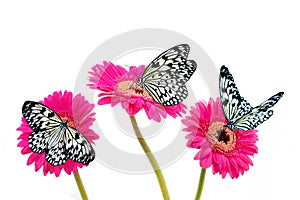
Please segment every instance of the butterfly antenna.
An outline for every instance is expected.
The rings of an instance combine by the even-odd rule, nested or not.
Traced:
[[[134,70],[132,71],[136,77],[140,77],[139,76]]]
[[[139,79],[140,81],[140,78],[136,71],[134,70],[132,70],[131,73],[133,73],[134,77],[136,77],[132,84],[130,85],[129,89],[135,89],[141,85]],[[125,65],[129,67],[131,66]],[[132,86],[135,85],[134,87]]]
[[[132,89],[136,89],[132,87],[134,86],[133,85],[136,83],[133,81],[129,88],[131,90]]]

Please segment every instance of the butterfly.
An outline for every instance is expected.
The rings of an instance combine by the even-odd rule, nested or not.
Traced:
[[[22,113],[29,126],[33,131],[29,136],[28,140],[30,149],[34,152],[40,154],[45,152],[46,156],[46,161],[50,163],[51,165],[56,166],[64,164],[69,159],[86,165],[93,161],[95,157],[95,152],[92,146],[82,133],[75,129],[67,125],[68,121],[63,122],[59,115],[55,113],[52,109],[40,103],[32,101],[25,101],[22,108]]]
[[[219,81],[219,87],[220,97],[224,114],[228,122],[225,126],[232,130],[236,129],[243,130],[250,130],[255,128],[262,123],[270,118],[273,114],[273,110],[269,109],[274,106],[279,100],[283,96],[284,92],[280,92],[274,95],[259,105],[255,107],[253,107],[241,96],[235,83],[232,75],[229,71],[227,67],[222,66],[220,70]]]
[[[186,85],[185,85],[197,68],[197,63],[193,60],[187,60],[187,58],[190,48],[188,44],[180,44],[169,49],[165,51],[155,58],[151,63],[147,65],[141,77],[137,77],[137,87],[140,86],[147,91],[150,96],[158,103],[164,106],[170,106],[178,104],[182,102],[188,95],[188,91]]]

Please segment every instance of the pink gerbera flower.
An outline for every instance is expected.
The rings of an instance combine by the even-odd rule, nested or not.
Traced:
[[[201,149],[200,150],[193,159],[200,161],[200,165],[203,169],[212,166],[213,174],[219,173],[224,178],[229,174],[231,178],[238,178],[241,173],[242,175],[249,169],[249,165],[253,165],[253,163],[249,157],[258,152],[258,149],[255,144],[258,139],[256,134],[257,130],[250,130],[246,131],[236,130],[232,131],[224,126],[227,122],[222,110],[220,99],[213,100],[211,97],[208,103],[200,102],[196,103],[195,107],[191,107],[190,116],[186,116],[182,121],[187,127],[182,130],[190,133],[185,137],[188,139],[187,146],[191,148]]]
[[[83,96],[79,94],[74,97],[73,96],[72,92],[63,92],[55,92],[44,99],[44,101],[39,101],[50,108],[60,116],[63,121],[68,121],[68,125],[80,131],[89,141],[89,142],[94,143],[93,141],[100,137],[94,131],[89,128],[95,120],[94,115],[96,113],[92,112],[94,105],[85,100]],[[29,126],[24,118],[22,118],[22,122],[20,126],[17,130],[23,132],[18,138],[18,140],[22,140],[18,143],[18,147],[22,147],[21,153],[25,155],[26,154],[30,154],[29,159],[28,157],[27,165],[35,164],[35,171],[37,171],[41,168],[43,168],[44,175],[45,175],[54,173],[57,178],[60,174],[62,169],[64,169],[66,173],[70,175],[72,171],[74,174],[78,172],[78,168],[82,168],[83,164],[68,159],[66,163],[58,166],[54,166],[47,162],[45,158],[45,152],[39,154],[31,151],[29,146],[28,139],[29,135],[33,132]]]
[[[181,116],[182,113],[185,113],[186,106],[181,103],[177,105],[171,106],[163,106],[154,101],[149,95],[146,91],[139,87],[135,89],[134,84],[136,83],[136,79],[142,74],[146,67],[142,65],[138,67],[131,66],[128,72],[122,67],[118,65],[114,65],[113,63],[104,61],[102,65],[98,64],[93,67],[91,72],[88,73],[92,76],[89,77],[90,84],[88,84],[89,88],[100,90],[101,92],[99,95],[100,98],[98,102],[99,105],[110,104],[113,106],[121,102],[121,106],[126,110],[129,115],[133,116],[142,109],[144,109],[149,119],[152,119],[158,122],[161,120],[161,117],[166,118],[167,114],[173,117]]]

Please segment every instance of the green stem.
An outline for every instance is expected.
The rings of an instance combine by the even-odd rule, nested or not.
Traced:
[[[160,187],[164,200],[168,200],[170,199],[168,191],[165,180],[161,171],[159,165],[156,160],[149,147],[143,137],[141,133],[137,124],[135,116],[130,116],[130,119],[134,130],[138,140],[146,155],[151,164],[153,169],[155,173],[160,186]]]
[[[198,185],[198,187],[196,195],[195,200],[200,200],[202,194],[205,178],[206,170],[207,169],[203,168],[202,167],[200,177]]]
[[[83,184],[81,178],[79,174],[79,171],[78,173],[74,173],[74,177],[76,181],[79,191],[81,195],[82,200],[88,200],[88,197]]]

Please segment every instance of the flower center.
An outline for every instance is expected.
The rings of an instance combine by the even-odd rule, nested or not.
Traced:
[[[145,90],[141,87],[140,86],[136,87],[136,82],[128,80],[124,81],[122,81],[117,84],[116,89],[118,91],[126,95],[133,95],[142,96],[147,98],[151,98],[147,91]]]
[[[71,115],[66,111],[60,111],[62,112],[58,112],[58,114],[61,118],[63,122],[69,121],[68,122],[68,126],[73,127],[71,128],[76,128],[75,125],[74,119],[72,115]]]
[[[236,145],[236,134],[228,128],[226,127],[224,127],[224,123],[222,122],[215,122],[211,124],[208,129],[208,136],[207,134],[208,139],[214,146],[214,148],[216,151],[228,154],[228,153],[232,154],[235,149]]]

